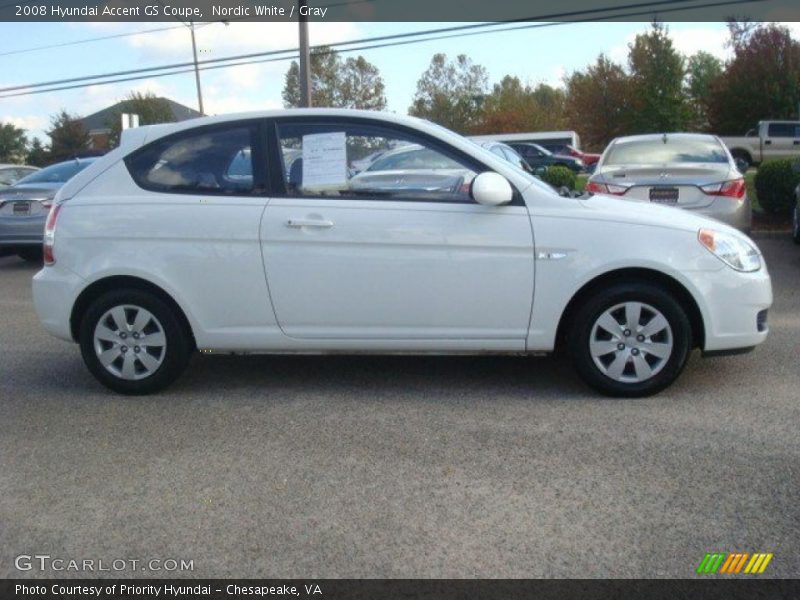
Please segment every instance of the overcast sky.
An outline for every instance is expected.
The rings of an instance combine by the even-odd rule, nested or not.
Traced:
[[[416,82],[436,51],[453,56],[463,52],[488,69],[491,84],[511,73],[526,82],[562,85],[563,75],[584,67],[602,52],[619,61],[626,61],[628,43],[650,26],[646,23],[590,23],[582,24],[562,24],[513,32],[493,33],[359,52],[382,71],[390,110],[405,113],[414,95]],[[1,56],[0,87],[188,61],[192,59],[190,35],[186,27],[162,32],[65,47]],[[197,104],[193,73],[187,74],[0,100],[0,120],[28,129],[32,135],[44,136],[50,115],[63,108],[82,117],[117,102],[131,90],[150,91],[196,108]],[[201,72],[205,109],[208,114],[282,107],[281,93],[287,61]],[[196,30],[201,59],[295,47],[297,43],[297,24],[233,23],[228,27],[216,22]],[[172,25],[168,23],[1,23],[2,52]],[[447,26],[441,23],[311,23],[311,44],[318,44]],[[669,30],[678,49],[688,55],[703,49],[722,58],[728,56],[726,26],[721,23],[669,23]],[[800,38],[799,23],[788,24]]]

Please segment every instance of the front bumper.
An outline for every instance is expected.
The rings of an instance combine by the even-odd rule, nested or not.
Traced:
[[[32,285],[34,306],[38,317],[47,331],[56,337],[69,341],[73,341],[70,323],[72,308],[84,284],[84,280],[73,272],[59,267],[57,263],[53,266],[46,266],[34,276]]]
[[[765,313],[772,305],[773,297],[770,277],[762,256],[762,267],[759,271],[751,273],[740,273],[728,267],[712,272],[706,272],[694,282],[700,289],[701,296],[704,301],[705,342],[703,348],[704,353],[720,353],[724,351],[750,348],[758,345],[765,341],[769,331]]]

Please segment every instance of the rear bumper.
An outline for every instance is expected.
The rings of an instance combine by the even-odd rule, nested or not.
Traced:
[[[45,267],[34,276],[32,285],[34,306],[38,317],[46,330],[56,337],[69,341],[73,341],[70,324],[70,317],[75,301],[83,286],[83,279],[70,271],[60,268],[56,265]]]
[[[0,246],[8,246],[41,245],[43,241],[43,235],[46,216],[38,215],[27,217],[0,217]]]
[[[737,202],[729,198],[719,197],[714,200],[709,206],[698,209],[689,209],[699,214],[719,220],[743,232],[749,232],[752,224],[752,213],[750,201],[747,197],[741,202]]]

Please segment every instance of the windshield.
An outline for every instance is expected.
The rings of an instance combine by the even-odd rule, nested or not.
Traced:
[[[650,164],[687,163],[725,163],[729,161],[727,154],[719,142],[713,139],[667,139],[666,143],[662,140],[638,140],[617,142],[610,148],[603,165]]]
[[[16,185],[24,184],[39,183],[64,183],[76,174],[88,166],[92,161],[81,161],[73,160],[55,164],[31,174],[19,180]]]

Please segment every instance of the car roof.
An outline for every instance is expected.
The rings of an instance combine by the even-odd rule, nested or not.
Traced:
[[[711,134],[675,132],[676,133],[659,133],[635,135],[616,138],[612,143],[621,144],[632,142],[649,141],[655,142],[663,141],[665,137],[669,141],[694,140],[718,141],[717,137]]]
[[[234,113],[212,116],[200,117],[179,122],[140,126],[135,128],[126,129],[122,133],[121,145],[126,145],[127,140],[140,145],[172,133],[204,126],[242,120],[267,118],[324,116],[331,117],[375,119],[396,124],[411,124],[422,129],[444,129],[440,126],[420,118],[392,113],[357,109],[317,108],[288,108]]]

